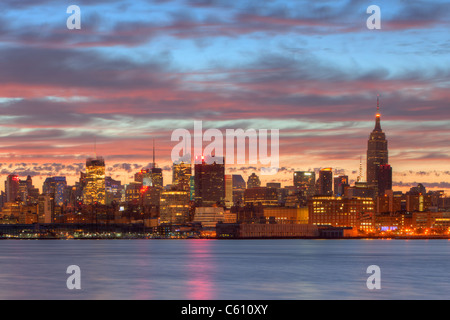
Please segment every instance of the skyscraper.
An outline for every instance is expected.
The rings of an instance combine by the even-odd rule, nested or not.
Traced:
[[[8,175],[6,182],[5,180],[6,201],[9,202],[15,202],[19,194],[19,177],[16,175]]]
[[[225,206],[229,208],[233,206],[233,175],[225,175]]]
[[[189,191],[176,190],[172,190],[168,191],[164,191],[161,193],[160,208],[160,223],[183,224],[187,222],[189,218],[189,212],[190,204],[189,206],[190,196]]]
[[[63,205],[64,201],[64,192],[67,185],[66,177],[50,177],[45,180],[45,181],[43,185],[43,193],[46,194],[50,195],[54,198],[55,202],[55,204],[59,206]]]
[[[319,178],[317,182],[317,189],[316,194],[326,196],[333,195],[333,173],[332,168],[325,168],[320,170],[319,174]]]
[[[377,99],[377,111],[376,118],[375,127],[370,135],[368,143],[367,160],[367,182],[370,188],[374,188],[378,193],[378,178],[379,166],[388,164],[388,143],[385,134],[382,130],[381,125],[381,118],[379,100],[379,96]]]
[[[121,200],[122,193],[123,187],[121,181],[112,179],[111,177],[107,177],[105,178],[106,198],[106,204],[110,205],[113,201],[120,202]]]
[[[153,139],[153,161],[151,165],[150,172],[151,172],[152,184],[153,187],[162,188],[164,187],[163,178],[162,169],[156,167],[155,156],[155,143]]]
[[[150,169],[143,169],[141,170],[135,174],[135,182],[139,182],[143,184],[144,185],[150,186],[152,185]],[[144,182],[145,180],[145,184]]]
[[[261,186],[261,182],[259,177],[254,173],[252,173],[249,177],[247,183],[247,187],[248,189],[252,188],[256,188]]]
[[[172,173],[173,175],[172,180],[172,184],[178,188],[179,190],[183,190],[188,191],[190,188],[190,180],[192,173],[191,164],[189,163],[182,162],[178,162],[173,164],[173,169]]]
[[[105,163],[104,159],[100,157],[90,158],[86,160],[86,184],[83,195],[84,204],[105,204],[106,202],[105,172]]]
[[[151,171],[152,183],[153,187],[163,188],[164,184],[163,183],[163,179],[162,168],[152,168]]]
[[[337,196],[343,196],[345,192],[345,188],[348,187],[349,187],[349,177],[345,175],[340,175],[340,176],[335,178],[334,181],[334,194]]]
[[[378,168],[377,177],[378,175],[378,195],[385,195],[386,191],[388,190],[392,190],[392,168],[390,165],[386,164],[384,165],[380,165]]]
[[[315,188],[316,178],[315,172],[297,171],[294,174],[293,181],[294,187],[298,189],[299,191],[303,192],[303,195],[308,198],[312,197],[315,193]]]
[[[210,161],[205,161],[204,157],[202,157],[202,163],[195,163],[195,201],[198,206],[212,206],[216,204],[223,204],[225,199],[225,161],[221,161],[210,163]]]
[[[237,205],[240,206],[244,204],[244,194],[246,187],[246,183],[242,175],[232,175],[233,193],[233,205]]]

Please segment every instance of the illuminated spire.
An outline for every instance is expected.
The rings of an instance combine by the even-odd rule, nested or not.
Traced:
[[[374,130],[375,131],[381,132],[382,131],[381,126],[381,117],[380,110],[379,93],[377,96],[377,107],[376,122]]]

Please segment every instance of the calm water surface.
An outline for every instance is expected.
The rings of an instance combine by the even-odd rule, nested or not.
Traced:
[[[260,300],[337,299],[450,299],[450,241],[446,240],[243,240],[236,241],[198,240],[83,240],[57,241],[43,240],[37,241],[0,241],[0,299],[128,299],[179,300],[216,299]],[[366,288],[367,268],[371,265],[378,265],[381,269],[381,290],[371,291]],[[68,290],[66,285],[68,265],[78,265],[81,269],[81,290]]]

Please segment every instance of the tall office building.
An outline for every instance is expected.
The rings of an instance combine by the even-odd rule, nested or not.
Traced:
[[[247,183],[247,188],[256,188],[261,186],[261,182],[259,176],[258,176],[254,173],[252,173],[249,177]]]
[[[234,174],[233,176],[232,174],[233,184],[233,190],[245,190],[246,188],[246,183],[242,175],[238,175]]]
[[[135,182],[139,182],[143,184],[143,185],[150,186],[152,185],[152,179],[150,171],[150,169],[143,169],[141,170],[135,174]]]
[[[303,193],[303,195],[307,198],[313,197],[315,193],[315,189],[316,177],[315,172],[299,171],[295,172],[294,171],[293,183],[295,188]]]
[[[20,199],[21,203],[25,204],[27,203],[28,195],[28,185],[26,180],[19,180],[19,187],[18,198]]]
[[[172,179],[172,183],[177,189],[182,190],[188,191],[190,188],[190,180],[192,173],[191,165],[192,164],[183,162],[173,163]]]
[[[36,204],[38,200],[40,194],[39,189],[34,187],[33,182],[31,176],[27,176],[27,180],[23,181],[26,185],[27,191],[27,204]]]
[[[43,185],[43,194],[51,195],[54,199],[56,205],[60,206],[63,205],[64,201],[64,195],[67,184],[66,177],[50,177],[45,179],[45,181]]]
[[[385,195],[386,191],[388,190],[392,190],[392,168],[390,165],[386,164],[384,165],[380,165],[378,168],[377,174],[378,180],[378,195]]]
[[[7,180],[5,181],[6,201],[9,202],[15,202],[19,195],[19,187],[20,183],[19,178],[17,175],[8,175]]]
[[[193,174],[190,178],[190,199],[191,201],[195,201],[195,177]]]
[[[232,175],[233,191],[233,205],[235,205],[240,206],[244,204],[244,193],[246,189],[246,183],[242,175]]]
[[[86,174],[85,178],[86,182],[86,185],[83,191],[83,196],[84,204],[95,204],[95,203],[104,205],[106,202],[105,170],[105,163],[104,159],[100,157],[90,158],[86,160]]]
[[[151,172],[152,186],[154,187],[161,188],[161,190],[164,186],[163,182],[163,178],[162,169],[157,167],[155,160],[155,144],[153,139],[153,162],[151,163],[150,174]]]
[[[348,187],[349,187],[349,177],[345,175],[341,175],[338,177],[334,178],[334,194],[337,196],[343,196],[345,193],[345,188]]]
[[[225,175],[225,206],[229,208],[233,206],[233,175]]]
[[[370,188],[374,188],[378,193],[378,178],[379,166],[388,164],[388,141],[386,140],[386,136],[381,127],[381,118],[379,100],[379,96],[377,99],[377,109],[376,120],[374,129],[370,135],[368,143],[367,160],[367,182]]]
[[[160,223],[183,224],[187,222],[189,218],[190,200],[190,196],[189,191],[175,190],[170,190],[161,192],[160,207]]]
[[[105,180],[106,197],[106,201],[105,201],[107,205],[111,204],[114,201],[118,203],[121,202],[122,193],[123,187],[121,181],[112,179],[111,177],[106,177]]]
[[[319,178],[317,181],[316,195],[320,195],[325,196],[329,195],[333,195],[333,173],[332,168],[325,168],[320,170],[319,174]]]
[[[130,204],[141,205],[142,203],[142,193],[143,193],[145,189],[144,189],[142,184],[143,183],[134,181],[125,186],[125,202]]]
[[[202,163],[196,163],[194,168],[195,170],[195,201],[198,206],[206,207],[218,204],[224,205],[225,195],[225,161],[220,161],[216,162],[206,161],[204,157],[202,157]]]
[[[160,168],[152,168],[151,171],[152,183],[153,187],[163,188],[164,184],[163,183],[163,178],[162,169]]]

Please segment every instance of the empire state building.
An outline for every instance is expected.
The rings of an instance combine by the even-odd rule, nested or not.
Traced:
[[[377,99],[377,109],[376,120],[374,129],[370,135],[368,143],[367,160],[367,182],[369,187],[375,188],[375,190],[378,190],[379,178],[379,172],[380,166],[388,164],[388,141],[386,140],[386,136],[381,127],[381,118],[379,102],[379,96]]]

